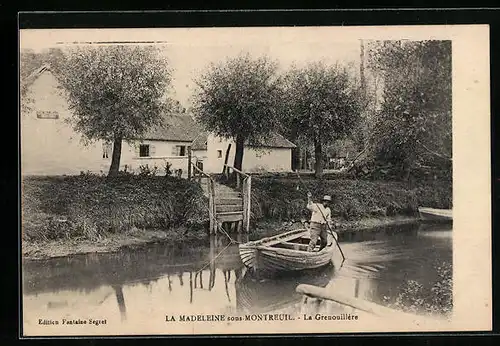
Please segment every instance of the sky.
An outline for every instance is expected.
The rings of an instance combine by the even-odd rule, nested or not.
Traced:
[[[339,62],[359,66],[360,42],[359,36],[345,35],[338,31],[320,28],[203,28],[129,29],[111,30],[107,29],[87,30],[79,29],[21,30],[21,49],[32,49],[39,52],[46,48],[70,46],[77,44],[84,45],[90,42],[126,42],[132,45],[154,41],[162,50],[173,68],[172,94],[184,107],[190,107],[189,99],[193,91],[193,79],[200,75],[211,62],[216,63],[244,52],[248,52],[254,56],[266,55],[278,61],[281,69],[286,69],[293,64],[302,65],[314,61],[323,61],[329,65]]]
[[[47,29],[29,30],[25,29],[20,31],[20,49],[28,48],[38,51],[48,48],[90,44],[116,42],[130,44],[149,44],[153,42],[162,48],[174,71],[172,87],[173,95],[186,109],[190,106],[189,99],[193,91],[193,79],[200,75],[211,62],[218,62],[237,55],[242,52],[248,52],[255,56],[267,55],[279,62],[282,69],[287,69],[293,63],[299,65],[321,60],[328,64],[342,63],[351,66],[353,72],[358,72],[360,63],[360,40],[429,39],[453,39],[461,30],[460,26],[439,26],[413,26],[345,27],[341,26],[305,27],[288,27],[170,28],[116,29]]]

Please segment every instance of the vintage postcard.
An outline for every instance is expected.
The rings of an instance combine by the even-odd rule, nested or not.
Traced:
[[[458,331],[489,331],[492,327],[491,251],[489,29],[487,25],[331,27],[273,27],[20,30],[20,126],[22,185],[22,307],[22,337],[57,336],[195,335]]]

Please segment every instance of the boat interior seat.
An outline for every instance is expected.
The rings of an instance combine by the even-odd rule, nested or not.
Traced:
[[[289,249],[301,251],[308,251],[308,244],[304,244],[289,242],[283,242],[273,245],[276,247]],[[318,246],[317,244],[313,250],[314,251],[318,251],[320,247],[319,243]],[[330,244],[326,246],[331,246],[331,244]]]
[[[308,246],[307,244],[303,244],[291,242],[282,242],[278,244],[275,245],[278,247],[290,249],[294,250],[307,251]]]

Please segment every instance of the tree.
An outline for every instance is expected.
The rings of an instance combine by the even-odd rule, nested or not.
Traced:
[[[118,174],[120,164],[122,141],[141,138],[151,127],[163,125],[163,116],[168,109],[170,103],[166,93],[171,82],[171,73],[166,61],[153,46],[140,46],[114,45],[95,48],[93,47],[78,48],[69,52],[68,56],[60,75],[60,79],[67,94],[70,107],[74,113],[74,127],[79,132],[90,142],[97,140],[109,141],[113,143],[113,149],[112,160],[108,175],[113,176]]]
[[[379,160],[400,166],[400,173],[408,178],[414,165],[428,163],[450,166],[451,158],[451,106],[451,41],[385,41],[383,42],[372,42],[369,46],[369,67],[381,77],[384,90],[381,110],[377,116],[373,130],[375,141],[375,154]]]
[[[358,87],[352,81],[346,69],[338,65],[330,66],[318,62],[310,64],[303,68],[292,67],[285,79],[285,86],[286,101],[285,110],[287,127],[293,136],[307,140],[314,145],[315,163],[315,171],[316,177],[321,178],[323,174],[324,161],[324,146],[329,144],[338,139],[348,136],[359,122],[362,108],[362,97]]]
[[[279,126],[278,111],[278,106],[280,98],[280,79],[277,73],[277,63],[266,57],[253,58],[248,54],[243,54],[217,64],[211,64],[205,73],[195,81],[197,87],[193,96],[193,112],[196,118],[210,131],[223,138],[234,139],[236,146],[236,151],[234,161],[234,168],[242,169],[244,145],[248,140],[256,144]]]

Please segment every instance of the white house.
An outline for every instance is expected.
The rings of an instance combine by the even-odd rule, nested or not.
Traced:
[[[29,110],[21,112],[21,167],[23,175],[69,175],[87,171],[107,173],[111,164],[112,150],[111,144],[100,141],[87,145],[83,143],[81,135],[74,131],[70,121],[73,116],[56,76],[52,73],[49,66],[43,66],[22,82],[27,91],[23,97],[31,99]],[[192,145],[193,161],[198,161],[205,171],[213,173],[221,173],[229,141],[208,134],[187,114],[165,115],[164,125],[153,129],[140,140],[125,141],[122,146],[120,169],[137,172],[141,166],[158,167],[158,174],[163,174],[167,162],[171,164],[171,171],[182,170],[183,176],[187,174],[189,147]],[[296,146],[278,134],[270,136],[258,146],[246,145],[244,155],[243,170],[251,172],[260,170],[273,171],[291,171],[291,149]],[[232,142],[228,163],[233,165],[235,146]]]
[[[267,137],[257,145],[253,145],[247,142],[244,147],[242,170],[246,172],[287,172],[292,170],[292,149],[297,146],[280,135],[275,133]],[[234,161],[236,146],[234,141],[225,139],[207,133],[203,133],[195,139],[192,146],[193,160],[200,162],[205,172],[212,173],[222,173],[227,151],[229,146],[228,164],[232,166]]]
[[[107,172],[111,163],[112,145],[101,141],[88,145],[83,144],[81,135],[74,131],[72,126],[69,122],[73,117],[56,77],[50,70],[50,66],[44,66],[32,74],[25,83],[27,90],[25,97],[32,99],[28,110],[21,113],[21,166],[23,175],[45,175],[78,174],[82,171],[101,172]],[[142,141],[123,142],[120,165],[122,170],[137,171],[140,166],[158,167],[159,173],[164,173],[164,166],[170,161],[172,171],[182,169],[183,173],[187,172],[187,156],[188,148],[196,136],[201,130],[188,114],[165,116],[165,126],[153,129],[145,135]]]

